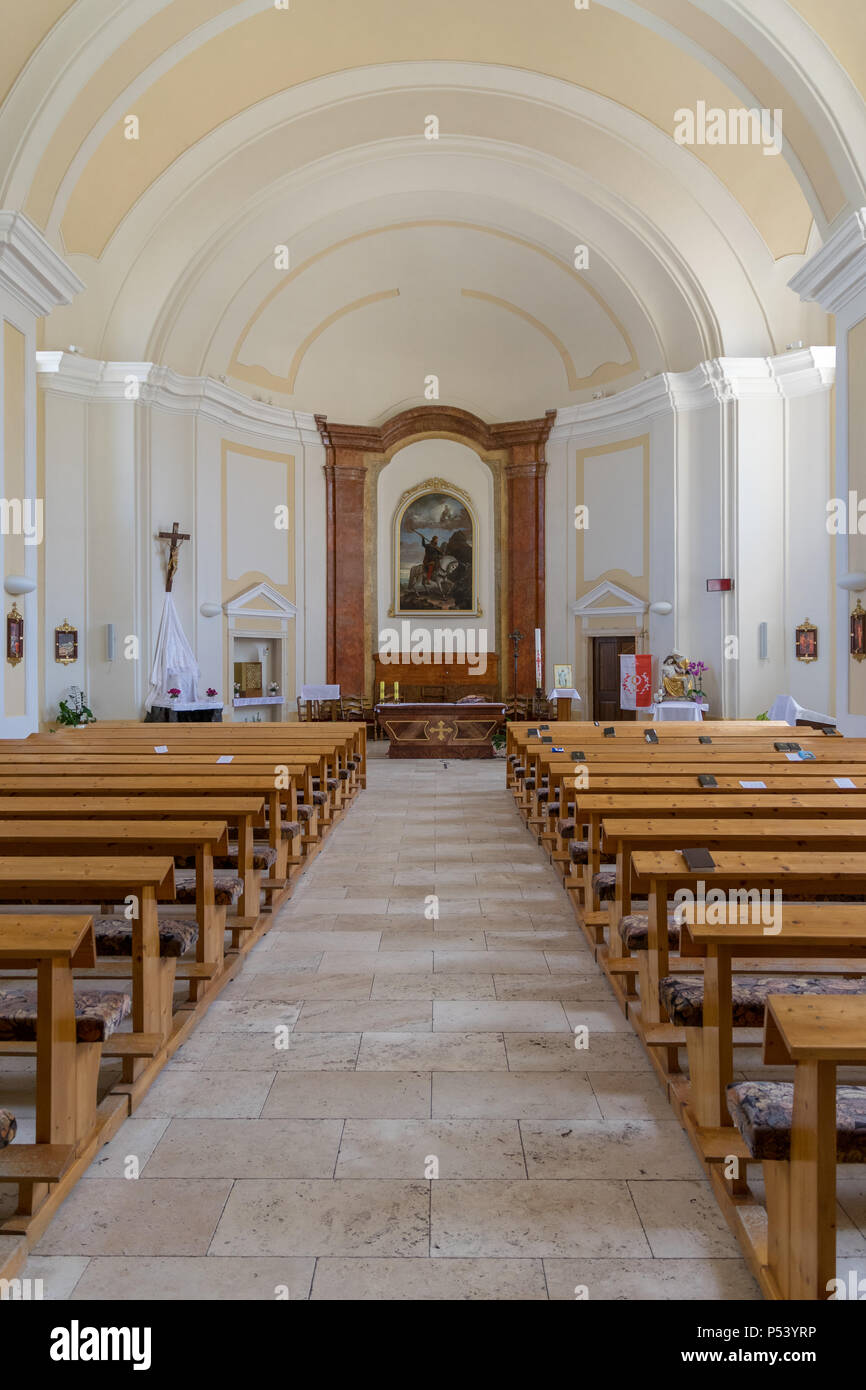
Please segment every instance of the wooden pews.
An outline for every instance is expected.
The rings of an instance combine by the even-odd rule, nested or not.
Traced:
[[[214,726],[103,725],[4,742],[0,771],[0,977],[0,1061],[0,1110],[4,1055],[32,1058],[36,1068],[36,1144],[0,1143],[0,1183],[18,1184],[18,1211],[3,1231],[22,1238],[0,1276],[21,1259],[100,1146],[110,1138],[245,959],[302,871],[358,795],[366,780],[366,727],[342,722],[336,725]],[[97,1082],[104,1059],[120,1060],[120,1072],[97,1105]]]
[[[835,1271],[832,1223],[837,1138],[840,1161],[865,1161],[866,1097],[842,1090],[837,1128],[835,1065],[866,1061],[866,742],[756,721],[752,724],[614,725],[614,737],[588,724],[509,726],[506,780],[528,827],[558,866],[575,914],[700,1158],[717,1199],[767,1297],[827,1298]],[[737,1049],[753,1047],[766,1028],[765,1061],[796,1065],[795,1083],[737,1078]],[[767,1200],[749,1181],[763,1166]],[[691,849],[710,855],[703,868],[682,855]]]

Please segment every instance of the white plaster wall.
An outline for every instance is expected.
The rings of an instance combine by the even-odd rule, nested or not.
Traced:
[[[487,650],[496,650],[496,622],[494,503],[493,475],[474,450],[453,440],[419,440],[400,450],[380,472],[377,485],[377,582],[379,630],[408,622],[412,628],[428,629],[445,626],[469,631],[487,629]],[[432,478],[440,478],[457,486],[468,493],[477,518],[476,555],[481,617],[452,614],[413,617],[402,620],[387,617],[394,595],[393,519],[402,493]]]
[[[36,318],[17,298],[0,285],[0,329],[5,319],[24,335],[24,399],[14,407],[23,410],[24,442],[24,498],[37,499],[35,350],[36,346]],[[34,591],[14,597],[18,610],[24,617],[24,713],[7,713],[4,698],[4,683],[0,681],[0,737],[24,737],[38,727],[38,679],[40,643],[38,593]],[[4,536],[0,533],[0,575],[15,571],[36,582],[39,576],[39,546],[24,545],[23,567],[19,569],[20,560],[16,560],[12,571]],[[8,499],[17,495],[17,487],[8,487],[6,469],[5,391],[0,389],[0,495]],[[3,592],[2,630],[4,647],[2,658],[5,664],[5,616],[11,609],[13,598]],[[5,371],[3,335],[0,331],[0,387],[5,383]],[[6,665],[5,674],[17,674],[22,669]],[[20,544],[14,548],[20,553]]]

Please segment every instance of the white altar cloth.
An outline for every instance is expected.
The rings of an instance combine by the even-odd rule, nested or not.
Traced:
[[[709,711],[709,704],[705,701],[699,702],[684,700],[668,700],[658,703],[654,703],[650,708],[651,719],[655,721],[702,721],[705,711]]]
[[[776,698],[768,712],[768,720],[773,721],[783,720],[790,725],[795,725],[798,719],[803,719],[834,726],[836,722],[834,717],[801,707],[795,699],[787,694]]]
[[[314,685],[302,685],[300,692],[300,698],[305,701],[310,700],[334,700],[340,698],[341,688],[339,684],[328,684]]]

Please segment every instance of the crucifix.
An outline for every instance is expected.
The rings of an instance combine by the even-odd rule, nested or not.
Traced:
[[[171,592],[174,576],[177,569],[179,547],[182,542],[191,538],[190,533],[179,533],[179,523],[174,521],[171,532],[158,532],[158,538],[170,541],[169,555],[166,576],[165,592]]]

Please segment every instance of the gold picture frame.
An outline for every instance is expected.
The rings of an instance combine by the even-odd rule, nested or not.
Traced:
[[[78,659],[78,630],[66,621],[54,629],[54,639],[55,662],[66,665],[75,663]]]
[[[851,613],[849,622],[850,640],[850,654],[858,663],[866,658],[866,612],[863,608],[858,597],[855,607]]]
[[[11,611],[7,614],[6,623],[6,643],[7,647],[6,658],[8,663],[13,666],[17,666],[24,658],[24,617],[17,609],[17,605],[13,602]]]
[[[554,685],[555,689],[567,689],[574,688],[573,671],[572,665],[568,664],[554,664]]]
[[[795,656],[798,661],[810,662],[818,660],[818,627],[807,618],[795,628]]]
[[[388,616],[431,618],[442,615],[457,619],[483,615],[479,600],[478,519],[469,493],[444,479],[435,476],[402,493],[392,519],[393,598]],[[455,515],[463,522],[459,529],[452,531]],[[428,550],[428,545],[440,540],[442,544]],[[452,514],[452,521],[446,520],[446,513]]]

